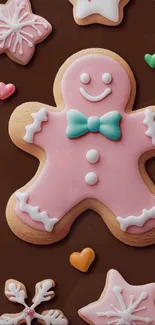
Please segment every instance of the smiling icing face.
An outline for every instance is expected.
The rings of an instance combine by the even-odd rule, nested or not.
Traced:
[[[75,109],[79,110],[88,115],[90,114],[96,115],[105,113],[112,110],[124,111],[128,101],[130,94],[131,88],[130,81],[128,75],[121,65],[115,60],[104,55],[98,54],[89,54],[75,60],[68,68],[64,74],[62,80],[61,86],[61,90],[65,108],[70,109]]]
[[[80,87],[80,92],[83,97],[87,100],[91,102],[98,102],[102,100],[108,96],[110,93],[111,95],[112,89],[110,87],[106,88],[100,95],[93,96],[87,92],[87,91],[84,87]],[[82,73],[80,77],[80,79],[81,83],[85,85],[85,84],[89,84],[89,83],[91,80],[91,76],[87,73]],[[104,73],[102,76],[102,80],[104,84],[110,84],[112,81],[112,75],[109,73]]]

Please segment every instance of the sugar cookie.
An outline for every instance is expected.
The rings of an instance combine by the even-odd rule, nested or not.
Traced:
[[[35,291],[35,295],[32,301],[34,303],[29,308],[25,301],[27,298],[27,294],[25,286],[21,283],[15,280],[8,280],[5,285],[5,294],[9,301],[19,304],[23,306],[23,311],[18,314],[5,314],[0,316],[0,325],[18,325],[23,324],[31,325],[31,322],[36,318],[40,324],[46,325],[67,325],[68,321],[61,311],[57,310],[51,310],[45,311],[40,314],[36,312],[36,308],[43,302],[49,301],[51,299],[55,296],[54,290],[50,290],[56,285],[53,280],[48,279],[43,281],[36,284]]]
[[[74,18],[77,24],[82,25],[86,25],[96,23],[107,25],[115,26],[120,24],[123,18],[123,14],[124,8],[130,0],[68,0],[73,4],[73,8]]]
[[[94,325],[111,324],[117,325],[118,324],[138,325],[139,324],[155,324],[155,308],[154,304],[155,294],[155,283],[138,286],[129,285],[116,270],[110,270],[108,273],[105,288],[101,296],[98,301],[92,303],[85,307],[80,309],[79,312],[80,317],[90,324]]]
[[[155,136],[154,107],[145,108],[141,110],[132,112],[136,86],[133,74],[126,62],[113,52],[101,49],[89,49],[77,53],[68,59],[60,69],[55,80],[54,92],[57,109],[40,103],[25,103],[17,108],[12,114],[9,125],[9,132],[12,139],[17,146],[37,157],[40,161],[40,166],[35,176],[27,185],[20,189],[10,198],[7,208],[7,220],[10,227],[17,236],[31,243],[44,244],[56,242],[66,236],[74,220],[84,211],[89,208],[99,213],[110,230],[118,239],[130,245],[137,246],[144,246],[155,243],[155,191],[154,186],[146,172],[144,166],[147,159],[154,156]]]
[[[93,262],[95,258],[95,251],[90,248],[86,248],[81,251],[83,252],[75,252],[70,255],[70,262],[72,266],[82,272],[87,272],[90,266]]]
[[[36,44],[42,41],[50,34],[52,30],[52,26],[48,21],[43,18],[32,13],[31,5],[29,0],[10,0],[4,5],[0,4],[0,53],[5,53],[14,61],[20,64],[25,65],[29,62],[33,55],[35,48],[35,44]]]

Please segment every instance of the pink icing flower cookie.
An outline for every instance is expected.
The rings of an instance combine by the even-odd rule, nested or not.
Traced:
[[[14,61],[20,64],[25,65],[29,62],[33,55],[35,48],[35,44],[42,41],[50,34],[52,30],[52,26],[48,21],[43,18],[32,13],[31,6],[29,0],[10,0],[4,5],[0,4],[0,53],[5,53]]]
[[[39,168],[33,179],[25,186],[14,193],[8,202],[7,211],[7,220],[10,227],[17,236],[28,242],[42,244],[53,243],[65,237],[69,231],[74,220],[86,209],[92,209],[100,214],[110,230],[118,239],[127,244],[135,246],[144,246],[155,243],[155,205],[154,186],[146,172],[144,166],[147,159],[154,156],[155,136],[155,107],[148,107],[132,113],[136,84],[133,74],[126,62],[116,54],[110,51],[101,49],[88,49],[77,53],[69,58],[60,69],[55,80],[54,93],[57,109],[41,103],[26,103],[16,108],[11,117],[9,125],[9,132],[12,140],[20,148],[39,158],[40,164]]]
[[[90,324],[95,325],[111,324],[118,325],[122,325],[126,324],[130,325],[149,324],[155,324],[155,308],[154,304],[155,296],[155,283],[145,285],[137,286],[129,285],[116,270],[110,270],[108,273],[105,288],[101,296],[98,301],[92,303],[85,307],[80,309],[79,312],[80,317]]]
[[[86,25],[96,23],[113,26],[116,26],[120,24],[123,18],[123,14],[124,8],[130,0],[69,0],[73,5],[74,6],[73,10],[74,18],[77,24],[80,25]]]

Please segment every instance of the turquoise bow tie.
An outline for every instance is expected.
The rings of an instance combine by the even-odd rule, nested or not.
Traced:
[[[67,115],[68,125],[66,131],[66,133],[67,137],[72,139],[75,138],[79,137],[89,132],[99,132],[107,138],[114,141],[119,140],[121,136],[121,130],[119,125],[121,118],[122,117],[120,113],[116,111],[112,111],[108,113],[105,114],[99,118],[100,117],[94,116],[88,117],[79,111],[74,109],[67,111]]]

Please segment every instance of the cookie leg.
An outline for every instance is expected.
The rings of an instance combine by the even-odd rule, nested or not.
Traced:
[[[139,175],[132,180],[131,178],[131,183],[126,184],[125,194],[122,193],[122,198],[120,207],[116,211],[116,219],[122,233],[121,235],[126,239],[131,237],[131,241],[136,239],[137,245],[145,245],[148,240],[150,244],[155,243],[155,198],[150,188],[145,184],[143,178],[139,179]]]
[[[57,162],[57,168],[54,168],[56,165],[54,164],[53,169],[49,168],[49,161],[47,160],[39,176],[31,186],[27,185],[23,188],[17,191],[9,200],[7,208],[7,220],[10,227],[17,236],[32,243],[43,244],[56,242],[66,236],[70,228],[72,223],[77,216],[86,209],[86,208],[79,204],[79,199],[77,186],[70,185],[68,189],[66,187],[66,182],[63,181],[64,173],[61,167]],[[57,183],[54,182],[54,175],[57,174]],[[67,170],[64,175],[68,173],[71,171]]]
[[[112,167],[109,174],[105,173],[103,176],[103,182],[105,191],[98,190],[98,203],[94,205],[93,209],[99,213],[108,227],[115,237],[127,244],[135,246],[144,246],[155,243],[155,202],[154,189],[155,187],[148,175],[144,173],[144,167],[143,169],[137,164],[135,164],[135,160],[131,161],[129,168],[127,163],[118,158],[118,165],[122,165],[121,171],[116,178],[117,172],[117,164],[115,164],[116,168]],[[140,166],[144,166],[144,160],[142,165]]]

